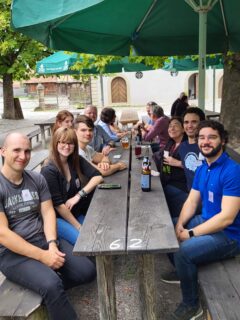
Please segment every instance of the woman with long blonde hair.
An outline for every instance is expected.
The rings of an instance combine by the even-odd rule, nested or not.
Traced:
[[[59,127],[54,133],[51,141],[49,158],[47,164],[45,164],[41,171],[47,181],[52,197],[53,204],[57,214],[57,222],[58,236],[68,241],[73,244],[76,242],[79,232],[92,197],[93,192],[97,185],[103,181],[101,174],[87,161],[78,154],[78,143],[75,131],[71,128]]]

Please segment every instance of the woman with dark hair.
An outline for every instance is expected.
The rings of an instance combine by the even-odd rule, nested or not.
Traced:
[[[67,110],[60,110],[56,116],[56,118],[55,123],[53,127],[53,133],[60,127],[70,128],[74,126],[73,125],[74,117],[72,113]]]
[[[103,179],[98,170],[97,170],[87,161],[78,155],[78,143],[76,134],[74,129],[61,127],[54,132],[51,142],[51,147],[48,162],[42,169],[41,172],[47,181],[52,198],[53,204],[57,214],[57,224],[58,236],[68,241],[74,245],[77,239],[81,225],[83,221],[92,197],[93,192],[97,185],[103,181]]]
[[[115,109],[106,107],[106,108],[103,109],[100,116],[100,120],[98,123],[98,125],[102,127],[113,141],[120,141],[118,140],[129,133],[127,132],[115,132],[111,129],[111,125],[114,124],[116,117]]]
[[[160,176],[163,188],[166,198],[171,216],[174,217],[179,216],[183,204],[188,196],[188,192],[186,179],[182,164],[180,158],[179,151],[179,147],[182,141],[186,139],[185,137],[182,118],[178,117],[174,117],[170,119],[168,129],[169,139],[165,147],[158,152],[154,154],[154,158],[157,167],[160,173]]]

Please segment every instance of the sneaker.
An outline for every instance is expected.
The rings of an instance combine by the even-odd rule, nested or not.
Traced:
[[[177,271],[174,271],[170,272],[162,274],[161,279],[162,282],[167,283],[176,284],[180,284],[180,281],[178,276],[176,272]]]
[[[195,320],[200,319],[200,318],[203,314],[203,310],[201,306],[201,305],[194,307],[189,306],[183,303],[181,303],[177,308],[170,316],[168,319],[169,320]]]

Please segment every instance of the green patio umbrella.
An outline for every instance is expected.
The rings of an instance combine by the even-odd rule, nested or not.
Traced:
[[[38,74],[81,74],[79,73],[87,74],[100,74],[100,71],[94,65],[94,55],[92,59],[92,63],[93,67],[81,70],[82,71],[72,70],[71,67],[78,61],[82,62],[83,58],[76,53],[67,53],[63,51],[59,51],[37,62],[36,66],[36,70]],[[127,72],[133,72],[142,71],[153,70],[153,68],[142,63],[134,63],[130,62],[128,57],[125,57],[119,60],[114,60],[108,63],[104,68],[101,73],[116,73],[124,71]]]
[[[161,56],[199,54],[199,106],[204,108],[205,84],[205,53],[222,53],[228,50],[235,51],[240,51],[240,21],[239,17],[240,7],[240,0],[146,0],[142,1],[136,0],[61,0],[49,2],[48,0],[13,0],[12,7],[12,24],[15,29],[43,43],[49,47],[60,50],[65,50],[98,54],[119,55],[125,56],[130,54],[130,48],[138,55],[154,55]]]
[[[173,57],[169,57],[169,59],[164,62],[164,66],[162,69],[176,74],[180,71],[191,71],[198,70],[198,60],[187,57],[183,59],[177,59]],[[223,59],[222,55],[217,55],[214,57],[207,57],[206,60],[206,67],[208,68],[212,68],[213,70],[213,111],[215,111],[215,70],[218,69],[223,69]]]
[[[134,63],[130,62],[128,57],[125,57],[119,60],[114,60],[108,63],[104,68],[101,74],[97,67],[94,67],[94,55],[92,60],[93,68],[84,69],[80,71],[76,70],[72,70],[71,68],[77,61],[81,61],[83,58],[76,53],[67,53],[63,51],[59,51],[37,62],[36,67],[36,73],[43,75],[60,74],[58,75],[65,74],[73,75],[80,74],[100,74],[100,79],[101,95],[102,105],[104,105],[103,96],[103,84],[102,73],[118,73],[123,71],[128,72],[135,72],[142,71],[153,70],[153,68],[142,63]]]
[[[192,59],[191,57],[187,57],[183,59],[177,59],[173,57],[169,57],[169,59],[164,62],[163,70],[172,72],[185,71],[189,71],[198,70],[198,60],[196,59]],[[206,60],[206,68],[224,69],[223,68],[223,60],[222,55],[217,55],[214,57],[207,57]]]
[[[12,0],[12,23],[14,28],[54,49],[99,54],[129,56],[131,47],[140,55],[163,55],[167,56],[174,55],[181,55],[198,54],[199,50],[198,42],[199,38],[199,17],[197,10],[204,12],[209,11],[207,21],[207,53],[219,53],[227,50],[240,51],[240,21],[239,17],[240,7],[240,0],[146,0],[142,1],[136,0],[60,0],[56,1],[40,0],[31,1],[27,0]],[[196,3],[194,11],[191,6]]]

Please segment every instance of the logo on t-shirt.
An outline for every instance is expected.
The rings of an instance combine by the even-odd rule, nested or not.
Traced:
[[[195,172],[197,168],[201,165],[202,165],[202,162],[194,152],[189,152],[185,157],[184,161],[185,163],[185,167],[189,170]]]

